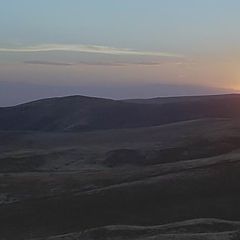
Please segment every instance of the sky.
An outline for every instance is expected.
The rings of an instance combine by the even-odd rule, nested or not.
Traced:
[[[40,0],[0,0],[0,107],[49,96],[79,94],[90,95],[120,99],[127,98],[185,95],[212,94],[228,92],[238,92],[240,88],[240,31],[239,27],[240,17],[240,1],[236,0],[123,0]]]

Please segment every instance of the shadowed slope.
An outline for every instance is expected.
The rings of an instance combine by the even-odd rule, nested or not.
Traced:
[[[210,96],[197,98],[197,100],[191,101],[187,98],[175,98],[172,102],[172,98],[161,104],[157,104],[153,103],[149,104],[141,103],[131,103],[124,101],[117,101],[106,99],[95,98],[79,96],[75,96],[60,98],[56,98],[41,100],[13,107],[4,108],[0,108],[0,130],[26,130],[49,131],[83,131],[101,129],[134,128],[139,127],[160,125],[180,121],[214,117],[231,118],[240,117],[240,111],[238,106],[240,106],[240,95],[224,95],[217,97]]]
[[[196,219],[180,222],[163,225],[155,226],[123,226],[119,225],[102,227],[88,230],[81,233],[73,233],[47,238],[37,240],[75,240],[79,239],[86,240],[103,240],[107,239],[116,240],[122,239],[129,240],[133,239],[136,240],[146,240],[150,239],[167,240],[181,239],[190,240],[206,240],[211,239],[222,240],[220,239],[229,240],[237,240],[237,237],[240,236],[240,222],[228,221],[216,219]]]

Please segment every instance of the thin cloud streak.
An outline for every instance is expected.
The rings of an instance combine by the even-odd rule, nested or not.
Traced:
[[[19,53],[50,52],[59,51],[70,52],[91,53],[97,54],[116,55],[142,56],[168,57],[179,58],[184,58],[184,55],[172,53],[164,52],[141,51],[125,48],[118,48],[105,46],[91,45],[83,45],[61,44],[41,44],[41,45],[13,48],[0,48],[0,52]]]
[[[72,61],[71,63],[65,62],[61,62],[43,61],[34,60],[32,61],[24,61],[24,64],[30,64],[41,65],[58,66],[75,66],[80,65],[97,66],[126,66],[128,65],[123,63],[105,62],[87,62],[81,61],[73,63]]]
[[[22,63],[26,64],[39,65],[59,66],[67,66],[65,67],[72,66],[84,65],[91,66],[106,66],[121,67],[134,65],[153,66],[157,66],[165,64],[172,64],[176,65],[181,64],[178,62],[166,62],[168,61],[154,62],[151,61],[147,62],[132,62],[128,61],[116,62],[89,62],[85,61],[73,62],[62,62],[46,61],[33,60],[29,61],[25,61]],[[184,64],[184,63],[180,63],[182,64]]]
[[[58,62],[42,61],[24,61],[25,64],[29,64],[44,65],[48,65],[53,66],[51,65],[56,66],[72,66],[77,64],[71,63]]]

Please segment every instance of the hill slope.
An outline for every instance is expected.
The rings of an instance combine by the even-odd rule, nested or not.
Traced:
[[[220,119],[199,120],[182,122],[155,127],[84,132],[22,132],[0,131],[1,146],[0,169],[0,239],[34,239],[40,237],[54,239],[93,239],[100,240],[98,233],[104,231],[103,239],[114,234],[114,239],[131,239],[133,235],[138,239],[166,239],[232,239],[231,234],[239,229],[222,222],[214,223],[210,220],[188,222],[186,227],[187,232],[183,234],[178,233],[179,228],[175,227],[162,232],[154,226],[163,224],[191,219],[212,218],[240,221],[239,192],[240,170],[240,128],[238,120]],[[145,228],[137,229],[133,226],[153,226]],[[149,236],[149,229],[155,231],[153,235]],[[200,229],[200,235],[193,229]],[[83,230],[87,235],[79,235]],[[104,227],[114,224],[113,228]],[[176,235],[169,230],[177,231]],[[138,155],[146,157],[138,159]],[[126,233],[126,238],[121,237]]]
[[[76,233],[66,234],[48,238],[38,239],[39,240],[75,240],[79,239],[94,240],[101,240],[106,239],[117,240],[121,239],[130,240],[156,239],[167,240],[181,239],[188,240],[193,240],[195,239],[200,240],[217,239],[232,240],[239,239],[240,231],[239,233],[240,226],[239,222],[219,220],[220,219],[195,219],[186,221],[156,226],[123,226],[119,225],[102,227],[88,230],[82,233]]]
[[[197,97],[193,102],[186,98],[169,98],[164,101],[157,100],[143,100],[139,103],[126,101],[118,101],[106,99],[78,96],[73,96],[67,97],[46,99],[33,102],[12,107],[4,108],[0,108],[0,130],[8,130],[12,131],[19,130],[46,131],[86,131],[100,129],[108,129],[129,128],[153,126],[165,124],[174,122],[204,118],[213,118],[217,117],[226,118],[233,118],[240,117],[240,95],[224,95],[216,97],[211,96],[201,97]],[[159,102],[163,102],[160,104],[155,104]]]

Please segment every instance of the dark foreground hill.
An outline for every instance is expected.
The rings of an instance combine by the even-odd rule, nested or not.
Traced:
[[[53,236],[49,238],[43,238],[37,240],[75,240],[79,239],[84,240],[103,240],[107,239],[116,240],[122,239],[127,240],[151,240],[155,239],[160,240],[238,240],[240,236],[240,222],[227,221],[215,219],[195,219],[192,220],[163,225],[155,226],[137,226],[121,225],[109,226],[91,229],[87,231],[80,233],[62,234],[64,235]]]
[[[240,95],[223,95],[218,96],[171,98],[160,98],[138,102],[135,100],[119,101],[78,96],[47,99],[8,108],[0,108],[0,240],[37,240],[41,239],[72,240],[154,240],[239,240],[240,232],[240,187],[240,130],[239,117]]]
[[[46,99],[33,102],[12,107],[0,108],[0,130],[16,130],[21,131],[25,130],[42,131],[83,131],[107,129],[132,128],[154,126],[175,122],[205,118],[236,118],[240,117],[240,95],[224,95],[220,96],[190,97],[168,98],[160,98],[145,100],[136,100],[118,101],[114,100],[97,98],[78,96]]]
[[[83,132],[16,132],[0,131],[1,150],[0,163],[0,239],[7,240],[60,239],[85,240],[144,240],[148,239],[173,240],[211,240],[239,240],[240,225],[236,221],[240,221],[240,193],[239,189],[240,175],[240,126],[238,120],[222,119],[203,119],[154,127]],[[180,222],[174,225],[168,223]]]

